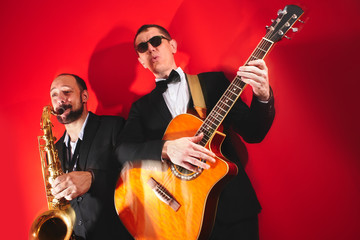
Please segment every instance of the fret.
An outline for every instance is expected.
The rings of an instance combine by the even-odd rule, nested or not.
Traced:
[[[210,130],[214,130],[212,126],[205,122],[204,121],[204,125],[207,127],[205,128],[208,132]]]
[[[223,95],[223,98],[226,98],[225,102],[228,102],[230,99],[231,102],[235,101],[234,100],[225,95]],[[232,104],[233,103],[231,103],[231,104]]]
[[[208,121],[206,121],[206,123],[205,121],[200,129],[201,132],[204,132],[204,135],[212,135],[212,134],[217,128],[217,124],[214,124]]]
[[[228,92],[232,93],[233,95],[237,95],[239,93],[232,91],[234,90],[229,89]]]
[[[221,120],[220,118],[220,120],[212,116],[209,116],[209,122],[211,119],[212,122],[216,121],[215,124],[220,124]],[[217,116],[219,116],[218,114]]]
[[[210,121],[206,121],[205,123],[204,121],[202,128],[207,131],[214,130],[212,126],[209,124],[212,124],[208,122]]]
[[[224,112],[226,113],[221,115],[224,115],[222,116],[226,115],[226,114],[230,108],[231,107],[227,107],[227,106],[223,104],[219,104],[219,109],[222,110],[222,114]]]
[[[211,134],[207,133],[204,133],[203,131],[204,137],[203,136],[202,140],[204,143],[205,146],[206,144],[210,138],[212,134],[211,132]]]
[[[261,59],[266,55],[262,52],[258,53],[256,53],[257,55],[253,57],[257,59],[254,60]],[[252,54],[252,56],[253,56],[253,55]]]
[[[226,114],[226,111],[224,110],[219,109],[219,106],[215,106],[216,108],[216,110],[214,111],[216,111],[223,116],[227,115]],[[219,112],[219,110],[225,112],[223,113]]]
[[[198,143],[202,146],[206,146],[208,140],[209,140],[208,138],[205,142],[204,138]]]
[[[219,125],[222,119],[224,117],[219,114],[215,113],[210,115],[209,114],[209,119],[212,118],[216,120],[216,122],[217,120]]]
[[[212,132],[205,131],[201,131],[204,135],[203,139],[207,140],[206,141],[211,137],[212,133]]]
[[[235,89],[233,90],[236,91],[240,91],[243,89],[239,86],[236,86],[236,84],[234,84],[230,87]]]
[[[223,109],[222,106],[221,108],[219,104],[218,108],[225,112],[227,112],[227,109]]]
[[[212,134],[211,132],[211,134],[207,131],[204,129],[200,129],[199,132],[200,134],[202,132],[204,135],[203,140],[205,138],[209,138]]]
[[[258,48],[256,49],[266,53],[267,51],[267,50],[260,48]]]
[[[215,129],[217,126],[216,127],[217,124],[212,121],[211,121],[210,117],[211,118],[210,116],[209,119],[203,123],[211,127],[215,130]],[[219,124],[219,121],[218,122]]]
[[[274,42],[264,37],[264,39],[263,37],[261,43],[263,41],[267,41],[271,46]]]
[[[249,60],[247,61],[250,61],[258,59],[262,59],[264,58],[266,54],[269,50],[273,43],[269,40],[265,38],[263,38],[263,40],[259,43],[257,47],[252,54]]]
[[[231,105],[226,104],[228,103],[222,102],[223,105],[224,103],[227,107],[231,107]]]

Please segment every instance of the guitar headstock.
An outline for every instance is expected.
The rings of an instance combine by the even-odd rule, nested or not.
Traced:
[[[273,42],[276,42],[280,40],[284,37],[286,37],[286,33],[291,29],[295,32],[297,31],[297,28],[292,28],[292,27],[300,18],[304,12],[301,8],[295,5],[287,5],[283,10],[279,10],[278,12],[278,16],[276,20],[274,20],[271,26],[267,27],[267,32],[265,36],[266,39],[268,39]]]

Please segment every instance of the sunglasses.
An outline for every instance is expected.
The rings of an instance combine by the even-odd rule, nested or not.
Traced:
[[[147,51],[148,49],[148,43],[150,43],[153,47],[157,47],[162,44],[162,39],[165,39],[169,41],[171,40],[163,36],[159,35],[160,36],[155,36],[151,38],[147,41],[146,42],[142,42],[136,46],[136,51],[140,52],[138,53],[143,53]]]

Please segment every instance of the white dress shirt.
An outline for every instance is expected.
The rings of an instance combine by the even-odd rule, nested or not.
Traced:
[[[88,117],[89,117],[89,113],[88,113],[86,118],[81,129],[79,133],[78,139],[83,140],[84,130],[87,123]],[[70,141],[71,151],[71,159],[75,151],[78,140],[75,142]],[[69,137],[68,133],[66,132],[64,139],[64,144],[65,142],[66,147],[68,147]]]
[[[189,100],[190,100],[190,94],[188,84],[186,79],[185,74],[182,69],[179,67],[175,70],[179,73],[181,81],[179,82],[173,82],[168,84],[168,86],[167,90],[163,93],[163,97],[168,108],[173,118],[180,114],[183,114],[187,112]],[[166,79],[155,79],[156,82],[161,81]]]

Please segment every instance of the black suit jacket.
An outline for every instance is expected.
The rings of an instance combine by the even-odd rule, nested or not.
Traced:
[[[71,205],[75,211],[76,215],[76,221],[74,227],[74,233],[79,237],[86,239],[132,239],[125,229],[116,213],[114,205],[114,194],[115,186],[121,166],[115,159],[114,150],[121,130],[125,122],[123,118],[112,116],[99,116],[90,112],[86,126],[85,126],[83,139],[80,145],[78,168],[79,171],[86,171],[91,170],[94,176],[91,187],[87,193],[72,200]],[[64,134],[56,144],[59,154],[61,164],[64,169],[65,153]]]
[[[172,118],[160,91],[155,89],[151,92],[132,104],[128,119],[121,135],[121,145],[119,149],[123,161],[129,160],[134,161],[147,159],[160,160],[162,147],[164,142],[161,140],[168,125]],[[260,210],[260,205],[252,186],[228,137],[227,137],[222,146],[222,152],[228,159],[236,163],[239,169],[238,175],[227,184],[221,194],[218,207],[217,217],[221,222],[228,223],[258,214]],[[240,99],[236,102],[234,106],[226,117],[223,123],[225,133],[231,129],[240,134],[245,141],[253,143],[262,141],[272,124],[275,113],[273,96],[268,103],[262,103],[254,97],[251,104],[250,108]],[[219,72],[214,72],[210,73],[202,73],[198,75],[203,92],[208,114],[225,91],[229,83],[223,73]]]

